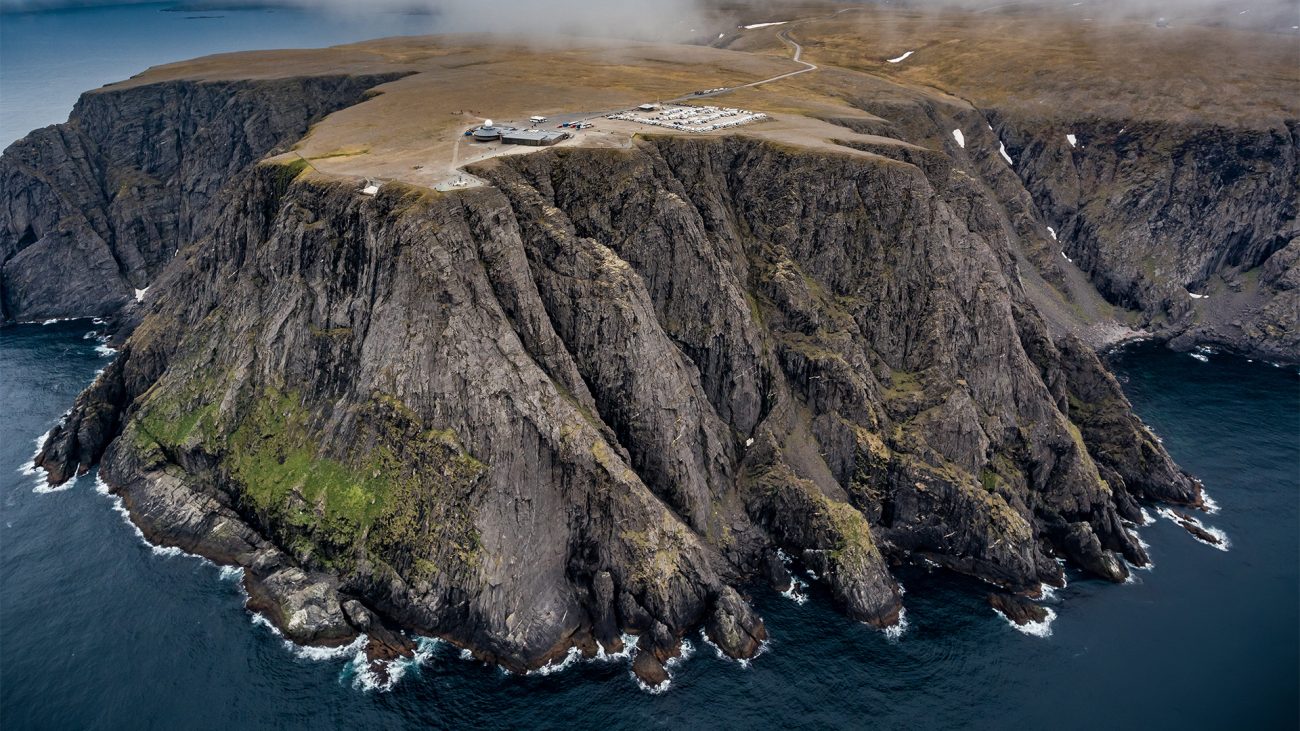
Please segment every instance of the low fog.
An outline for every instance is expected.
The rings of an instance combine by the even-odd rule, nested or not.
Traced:
[[[430,32],[491,32],[545,36],[567,35],[633,38],[652,40],[692,40],[734,25],[812,15],[831,4],[812,0],[791,3],[777,0],[487,0],[183,0],[176,5],[185,10],[212,12],[224,9],[275,6],[319,9],[339,14],[363,16],[385,13],[411,13],[413,25],[426,25]],[[1300,0],[1033,0],[1025,2],[990,0],[880,0],[839,5],[865,4],[924,13],[963,10],[994,14],[1044,10],[1096,21],[1154,21],[1162,17],[1169,23],[1227,26],[1286,32],[1300,22]],[[0,0],[0,11],[15,12],[124,4],[157,0],[39,0]]]

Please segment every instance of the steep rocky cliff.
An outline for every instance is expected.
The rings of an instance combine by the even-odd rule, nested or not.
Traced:
[[[1018,110],[982,109],[945,94],[904,92],[892,87],[855,97],[854,105],[874,115],[872,119],[838,118],[832,120],[853,130],[906,140],[923,148],[900,157],[944,178],[954,164],[968,173],[1001,208],[1018,255],[1073,308],[1089,309],[1089,301],[1099,293],[1122,321],[1188,349],[1198,344],[1222,345],[1248,355],[1288,361],[1300,360],[1300,295],[1294,284],[1295,241],[1300,232],[1300,120],[1280,120],[1272,127],[1094,118],[1084,114],[1071,122],[1031,117]],[[1082,312],[1082,322],[1110,319],[1109,312]],[[1054,303],[1039,296],[1035,302],[1050,318]],[[951,134],[954,129],[964,134],[960,145]]]
[[[1263,128],[1096,119],[1067,124],[990,116],[1017,161],[1014,168],[1046,219],[1058,231],[1064,252],[1087,273],[1100,292],[1114,304],[1140,312],[1145,326],[1183,337],[1182,342],[1222,344],[1252,355],[1292,360],[1300,356],[1300,332],[1296,325],[1298,301],[1291,280],[1295,256],[1283,251],[1300,233],[1300,121],[1291,119]]]
[[[178,81],[106,88],[83,95],[66,123],[37,130],[4,151],[0,164],[0,320],[23,320],[113,314],[134,299],[134,290],[147,288],[168,261],[210,223],[216,193],[237,173],[269,153],[298,141],[312,124],[334,110],[357,103],[370,87],[401,77],[400,73],[365,76],[337,75],[254,81]]]
[[[902,603],[890,564],[926,560],[1030,596],[1063,579],[1057,556],[1114,582],[1148,559],[1124,521],[1140,520],[1139,499],[1199,505],[1200,490],[1131,413],[1122,393],[1091,350],[1070,336],[1053,337],[1026,296],[998,202],[967,174],[848,149],[805,149],[745,138],[652,137],[624,149],[560,149],[490,161],[472,170],[491,185],[446,195],[390,183],[375,199],[295,165],[266,163],[236,177],[206,235],[166,268],[139,327],[36,458],[58,482],[97,463],[150,539],[246,567],[250,601],[297,641],[337,644],[378,623],[445,637],[511,669],[536,667],[575,647],[586,653],[619,648],[624,631],[640,635],[637,673],[653,683],[687,631],[702,625],[712,640],[736,658],[754,654],[767,633],[742,594],[746,582],[782,571],[778,548],[820,576],[849,616],[881,627],[897,622]]]

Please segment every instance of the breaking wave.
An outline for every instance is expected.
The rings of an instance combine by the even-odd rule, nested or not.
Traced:
[[[713,649],[717,657],[726,661],[735,663],[745,669],[750,669],[753,660],[767,652],[770,642],[766,640],[760,643],[758,648],[752,657],[743,659],[733,658],[728,655],[715,643],[709,638],[706,630],[701,628],[699,634],[702,641]]]
[[[900,608],[897,622],[891,626],[885,627],[882,631],[887,640],[892,643],[898,642],[906,632],[910,625],[906,615],[906,608]],[[902,588],[900,584],[900,593]]]
[[[351,678],[353,687],[364,692],[388,692],[412,669],[417,670],[431,659],[441,641],[435,638],[415,637],[416,647],[412,657],[395,659],[385,665],[385,672],[382,676],[371,668],[365,650],[368,639],[364,634],[357,641],[346,647],[351,648],[356,645],[353,657],[341,672],[341,679]]]
[[[131,520],[129,512],[120,496],[113,493],[110,486],[97,474],[95,479],[96,485],[96,492],[110,499],[113,509],[132,530],[143,545],[147,547],[156,555],[162,557],[188,556],[211,564],[212,562],[205,558],[196,554],[190,554],[177,547],[165,547],[156,545],[150,542],[136,524]]]
[[[1052,608],[1044,608],[1046,612],[1045,618],[1040,622],[1031,622],[1021,625],[1012,620],[999,610],[995,609],[993,611],[1005,620],[1012,628],[1024,634],[1045,639],[1052,635],[1051,623],[1058,617]]]
[[[1206,525],[1194,517],[1190,516],[1183,517],[1168,508],[1159,508],[1157,513],[1181,527],[1184,522],[1189,523],[1212,536],[1220,542],[1216,544],[1205,540],[1190,531],[1187,532],[1197,541],[1214,548],[1225,552],[1229,550],[1231,544],[1229,538],[1225,532],[1215,527]]]
[[[80,475],[74,475],[61,485],[51,485],[46,478],[46,474],[43,470],[36,466],[35,461],[45,442],[53,432],[53,428],[34,440],[35,450],[29,460],[18,467],[17,471],[23,476],[35,478],[32,492],[39,494],[46,494],[60,492],[70,489],[78,482]]]

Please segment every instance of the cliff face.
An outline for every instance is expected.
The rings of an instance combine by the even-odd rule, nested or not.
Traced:
[[[357,103],[370,88],[399,77],[400,73],[372,76],[323,76],[271,81],[196,82],[179,81],[97,91],[84,94],[66,123],[40,129],[10,146],[0,159],[0,314],[6,321],[113,314],[134,299],[133,290],[147,288],[165,264],[211,222],[216,194],[233,176],[273,150],[284,148],[302,138],[310,125],[332,111]]]
[[[737,588],[760,574],[782,574],[777,548],[814,570],[850,616],[882,627],[897,622],[901,601],[890,563],[927,560],[1026,594],[1062,580],[1057,555],[1115,582],[1147,557],[1123,521],[1140,519],[1137,499],[1200,504],[1199,490],[1140,423],[1092,351],[1070,336],[1054,340],[1021,287],[1013,247],[994,200],[967,175],[853,151],[821,152],[746,138],[639,140],[632,149],[559,149],[494,160],[473,170],[491,186],[447,195],[390,184],[374,199],[290,166],[263,164],[237,178],[206,236],[166,269],[146,314],[121,353],[51,436],[37,459],[57,482],[97,462],[151,539],[245,566],[251,601],[297,641],[339,643],[374,624],[356,614],[447,638],[516,670],[537,666],[571,648],[616,650],[622,631],[641,634],[638,674],[653,680],[685,632],[699,625],[733,657],[751,656],[767,634]]]
[[[1287,281],[1295,258],[1282,250],[1300,234],[1300,123],[1293,119],[1262,129],[1115,120],[1083,120],[1076,124],[1040,123],[990,115],[1016,161],[1014,168],[1049,224],[1057,229],[1064,250],[1110,302],[1141,313],[1143,324],[1191,344],[1202,342],[1225,345],[1249,354],[1293,360],[1300,356],[1300,333],[1296,325],[1296,297]]]
[[[1054,316],[1061,299],[1087,322],[1118,318],[1187,350],[1198,344],[1222,345],[1248,355],[1291,361],[1300,360],[1300,294],[1294,286],[1295,239],[1300,233],[1300,128],[1296,120],[1277,121],[1273,126],[1235,126],[1081,117],[1075,122],[1030,118],[1022,112],[977,108],[955,97],[888,91],[854,99],[854,104],[877,119],[842,118],[831,120],[857,131],[907,140],[928,150],[888,154],[918,165],[934,178],[945,178],[953,165],[966,172],[1000,207],[1018,257],[1057,292],[1033,300],[1056,330],[1071,330],[1071,315]],[[961,129],[965,145],[959,145],[951,134]],[[1098,293],[1111,308],[1097,308]]]

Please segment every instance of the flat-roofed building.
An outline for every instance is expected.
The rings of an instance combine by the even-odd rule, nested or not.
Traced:
[[[569,137],[568,133],[555,131],[531,129],[533,130],[513,130],[502,133],[501,140],[504,144],[512,144],[530,146],[546,146],[553,145]]]

